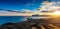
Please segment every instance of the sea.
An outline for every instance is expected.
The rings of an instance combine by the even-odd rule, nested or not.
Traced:
[[[27,16],[0,16],[0,25],[11,22],[11,23],[15,23],[20,22],[27,20]]]

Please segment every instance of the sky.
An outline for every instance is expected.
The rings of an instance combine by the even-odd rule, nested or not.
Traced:
[[[4,9],[7,10],[5,9],[16,10],[25,10],[23,9],[31,10],[35,10],[40,7],[42,2],[46,0],[0,0],[0,9]],[[60,0],[47,0],[50,1],[60,1]]]
[[[39,7],[42,1],[43,0],[0,0],[0,9],[8,9],[15,10],[19,10],[26,9],[33,10]]]

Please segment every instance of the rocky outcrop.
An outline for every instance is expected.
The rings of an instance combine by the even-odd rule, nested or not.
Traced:
[[[0,29],[60,29],[59,26],[59,25],[49,22],[51,21],[40,19],[41,20],[35,19],[37,20],[27,20],[22,22],[14,23],[6,23],[2,25],[1,25]]]

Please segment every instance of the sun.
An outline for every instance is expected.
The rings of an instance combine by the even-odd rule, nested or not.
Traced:
[[[60,15],[60,11],[56,11],[52,13],[55,15]]]

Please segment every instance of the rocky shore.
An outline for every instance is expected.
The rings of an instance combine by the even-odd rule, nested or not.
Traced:
[[[9,23],[11,22],[0,25],[0,29],[60,29],[60,24],[58,24],[50,23],[50,21],[41,19],[40,20],[36,19],[37,20],[27,20],[22,22],[14,23]]]

